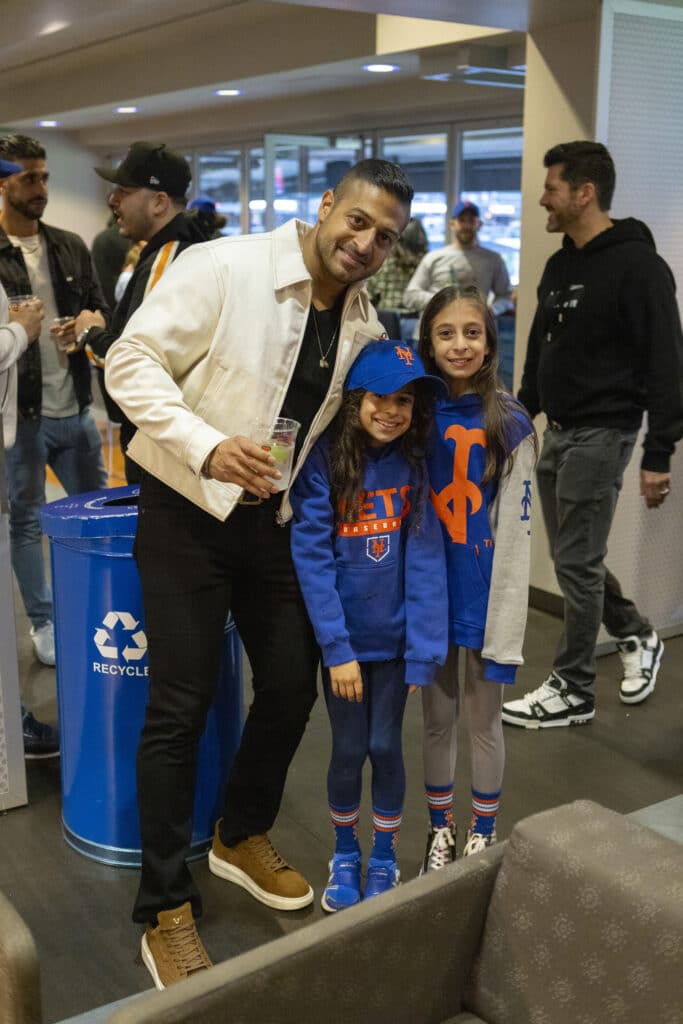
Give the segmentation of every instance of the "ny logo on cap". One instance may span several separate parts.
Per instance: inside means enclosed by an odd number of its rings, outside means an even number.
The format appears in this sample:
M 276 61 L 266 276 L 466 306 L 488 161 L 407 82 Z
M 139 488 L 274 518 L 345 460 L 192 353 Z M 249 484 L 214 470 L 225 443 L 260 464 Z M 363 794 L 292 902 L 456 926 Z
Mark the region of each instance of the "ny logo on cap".
M 414 359 L 414 353 L 409 347 L 395 346 L 395 350 L 400 360 L 406 364 L 406 366 L 412 366 Z

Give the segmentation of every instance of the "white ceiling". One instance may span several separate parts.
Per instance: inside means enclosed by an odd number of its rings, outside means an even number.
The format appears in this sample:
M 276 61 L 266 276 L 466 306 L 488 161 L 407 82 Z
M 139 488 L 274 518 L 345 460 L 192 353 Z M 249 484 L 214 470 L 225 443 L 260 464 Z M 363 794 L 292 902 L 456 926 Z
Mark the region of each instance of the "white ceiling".
M 370 76 L 361 66 L 377 52 L 378 13 L 438 19 L 446 39 L 452 38 L 454 21 L 496 28 L 523 31 L 532 19 L 551 21 L 567 15 L 568 0 L 419 0 L 356 0 L 222 0 L 193 0 L 189 14 L 187 0 L 73 0 L 3 0 L 0 45 L 0 124 L 33 128 L 39 119 L 52 118 L 86 145 L 105 147 L 138 137 L 192 140 L 214 134 L 243 135 L 251 128 L 301 128 L 302 117 L 319 131 L 327 115 L 342 105 L 354 117 L 395 118 L 396 113 L 452 106 L 521 108 L 521 94 L 493 85 L 470 89 L 463 81 L 424 82 L 423 75 L 448 72 L 483 55 L 500 64 L 510 46 L 521 50 L 525 37 L 510 32 L 481 41 L 488 49 L 464 56 L 461 45 L 403 47 L 381 57 L 401 65 L 396 76 Z M 595 11 L 598 0 L 571 0 L 572 19 Z M 245 91 L 236 99 L 218 99 L 212 91 L 228 85 Z M 118 115 L 114 108 L 122 104 L 139 106 L 138 115 Z M 21 35 L 6 30 L 21 25 Z

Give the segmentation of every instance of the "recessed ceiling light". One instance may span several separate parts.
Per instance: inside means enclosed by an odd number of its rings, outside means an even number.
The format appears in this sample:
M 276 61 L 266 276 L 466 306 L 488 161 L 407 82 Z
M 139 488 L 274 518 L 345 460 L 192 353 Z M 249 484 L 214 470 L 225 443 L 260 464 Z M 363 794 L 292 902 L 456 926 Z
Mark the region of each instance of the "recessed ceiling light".
M 48 128 L 52 128 L 60 126 L 60 122 L 56 120 L 38 120 L 38 127 Z
M 391 64 L 381 64 L 368 64 L 363 66 L 363 69 L 369 72 L 376 73 L 388 73 L 396 71 L 400 69 L 399 66 Z
M 116 108 L 116 112 L 120 114 L 130 114 L 138 112 L 139 108 L 136 106 L 120 106 Z
M 60 31 L 70 26 L 70 22 L 57 20 L 47 24 L 37 33 L 41 36 L 52 34 Z
M 239 96 L 243 94 L 243 90 L 234 88 L 217 89 L 213 93 L 218 96 L 229 97 Z

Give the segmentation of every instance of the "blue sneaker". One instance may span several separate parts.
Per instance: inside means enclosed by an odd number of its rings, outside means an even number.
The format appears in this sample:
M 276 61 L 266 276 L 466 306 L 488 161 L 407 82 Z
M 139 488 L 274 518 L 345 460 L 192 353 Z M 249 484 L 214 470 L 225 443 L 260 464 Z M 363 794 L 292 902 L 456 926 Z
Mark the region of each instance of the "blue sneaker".
M 360 902 L 361 898 L 360 885 L 361 863 L 361 852 L 352 853 L 344 852 L 334 854 L 330 863 L 330 874 L 328 882 L 321 899 L 321 905 L 324 910 L 331 913 L 348 908 Z
M 368 861 L 367 879 L 364 894 L 365 899 L 372 898 L 390 890 L 400 884 L 400 873 L 396 861 L 370 857 Z

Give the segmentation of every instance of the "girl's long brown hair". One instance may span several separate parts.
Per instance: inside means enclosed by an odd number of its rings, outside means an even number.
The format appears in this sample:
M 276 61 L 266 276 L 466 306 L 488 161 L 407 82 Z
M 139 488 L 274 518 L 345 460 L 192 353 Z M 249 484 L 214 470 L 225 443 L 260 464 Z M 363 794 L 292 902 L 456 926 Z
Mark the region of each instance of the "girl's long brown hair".
M 366 454 L 369 445 L 368 435 L 360 423 L 360 407 L 365 392 L 364 388 L 344 392 L 342 405 L 330 428 L 330 451 L 331 495 L 337 523 L 358 521 Z M 415 528 L 419 523 L 427 489 L 427 479 L 425 460 L 434 420 L 434 401 L 427 389 L 416 380 L 415 385 L 415 397 L 411 424 L 407 432 L 400 437 L 397 443 L 401 453 L 415 473 L 416 486 L 412 497 L 411 528 Z
M 460 287 L 455 285 L 446 287 L 433 296 L 424 311 L 420 327 L 418 350 L 427 372 L 443 377 L 435 362 L 431 338 L 431 331 L 434 320 L 445 307 L 456 301 L 465 301 L 476 307 L 484 323 L 488 352 L 480 369 L 470 379 L 472 389 L 482 398 L 484 427 L 486 438 L 486 462 L 482 485 L 497 480 L 511 471 L 513 463 L 513 454 L 508 437 L 508 427 L 513 416 L 513 410 L 525 416 L 529 422 L 535 450 L 537 451 L 537 436 L 526 411 L 504 387 L 498 377 L 499 361 L 497 332 L 492 312 L 485 299 L 476 287 Z

